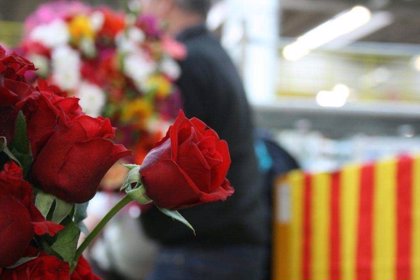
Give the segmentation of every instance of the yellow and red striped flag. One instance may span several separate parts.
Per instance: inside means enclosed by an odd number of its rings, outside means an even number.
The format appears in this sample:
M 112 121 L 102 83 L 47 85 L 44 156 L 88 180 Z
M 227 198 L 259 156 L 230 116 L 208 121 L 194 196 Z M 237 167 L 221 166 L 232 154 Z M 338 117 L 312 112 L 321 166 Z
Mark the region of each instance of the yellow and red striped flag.
M 279 178 L 275 192 L 273 280 L 420 280 L 420 156 L 401 156 L 401 157 L 360 165 L 349 165 L 336 172 L 324 173 L 305 173 L 298 171 L 291 172 L 284 178 Z

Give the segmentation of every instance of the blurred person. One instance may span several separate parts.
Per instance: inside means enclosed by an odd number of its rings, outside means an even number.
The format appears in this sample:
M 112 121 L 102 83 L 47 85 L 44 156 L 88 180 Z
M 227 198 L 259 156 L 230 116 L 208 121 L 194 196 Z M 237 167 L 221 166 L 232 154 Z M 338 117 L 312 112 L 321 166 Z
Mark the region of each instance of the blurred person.
M 142 7 L 144 13 L 153 15 L 166 23 L 168 32 L 187 47 L 187 57 L 179 62 L 182 73 L 177 83 L 181 92 L 184 111 L 188 117 L 198 117 L 216 131 L 220 137 L 228 142 L 230 150 L 232 162 L 228 177 L 236 192 L 228 201 L 199 206 L 179 211 L 192 224 L 196 231 L 196 236 L 185 226 L 164 216 L 155 207 L 143 213 L 140 218 L 146 233 L 160 244 L 160 250 L 153 271 L 147 280 L 231 280 L 235 279 L 246 280 L 263 280 L 266 273 L 268 227 L 268 207 L 263 195 L 262 181 L 254 151 L 252 117 L 241 80 L 230 58 L 220 44 L 205 27 L 206 15 L 210 7 L 210 0 L 143 0 Z

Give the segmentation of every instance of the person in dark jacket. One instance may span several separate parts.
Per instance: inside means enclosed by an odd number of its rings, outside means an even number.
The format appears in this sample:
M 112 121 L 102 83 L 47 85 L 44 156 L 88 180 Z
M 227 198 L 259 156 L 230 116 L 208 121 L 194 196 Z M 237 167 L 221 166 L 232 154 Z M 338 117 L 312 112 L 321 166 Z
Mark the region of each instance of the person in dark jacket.
M 217 132 L 221 138 L 228 141 L 232 162 L 228 177 L 236 193 L 226 201 L 197 206 L 179 211 L 192 224 L 196 231 L 196 236 L 185 226 L 168 218 L 154 208 L 142 214 L 141 219 L 145 232 L 162 245 L 154 271 L 148 280 L 231 280 L 235 279 L 246 280 L 262 280 L 267 257 L 266 248 L 268 236 L 268 206 L 264 197 L 261 176 L 254 151 L 252 116 L 240 77 L 231 60 L 218 41 L 205 27 L 205 19 L 210 6 L 210 0 L 146 0 L 143 7 L 145 13 L 150 13 L 167 22 L 168 32 L 185 45 L 187 50 L 187 57 L 179 62 L 182 73 L 177 83 L 180 89 L 183 103 L 183 109 L 188 117 L 198 117 Z

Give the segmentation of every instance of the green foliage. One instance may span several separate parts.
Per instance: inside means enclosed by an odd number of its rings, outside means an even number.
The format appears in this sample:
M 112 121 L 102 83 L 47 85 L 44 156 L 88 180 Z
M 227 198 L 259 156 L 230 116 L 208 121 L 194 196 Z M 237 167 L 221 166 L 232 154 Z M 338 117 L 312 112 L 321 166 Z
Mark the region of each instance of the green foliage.
M 52 219 L 51 219 L 53 222 L 60 223 L 70 215 L 72 214 L 72 211 L 74 208 L 73 204 L 70 204 L 57 198 L 55 198 L 54 203 L 55 201 L 54 207 L 55 205 L 54 210 L 52 214 Z
M 191 224 L 177 211 L 172 211 L 168 209 L 162 208 L 157 207 L 162 213 L 172 218 L 173 219 L 178 221 L 182 223 L 188 227 L 193 231 L 194 235 L 196 234 L 195 231 L 195 230 Z
M 20 165 L 22 164 L 19 161 L 9 149 L 8 147 L 7 140 L 5 137 L 1 136 L 0 139 L 0 153 L 2 153 L 2 155 L 6 155 L 6 157 L 11 159 Z M 4 159 L 4 156 L 2 156 L 2 166 L 7 160 L 8 159 Z M 4 163 L 3 162 L 4 160 Z
M 32 162 L 32 157 L 30 145 L 27 133 L 27 126 L 24 114 L 20 111 L 17 117 L 15 127 L 15 131 L 14 138 L 11 144 L 11 151 L 20 164 L 24 171 L 24 175 L 28 175 Z
M 54 203 L 55 197 L 49 194 L 47 194 L 41 191 L 39 191 L 36 196 L 35 203 L 36 206 L 41 213 L 45 218 L 49 215 L 50 211 L 52 208 Z
M 64 229 L 57 234 L 55 242 L 51 245 L 51 249 L 60 256 L 63 260 L 67 262 L 72 266 L 74 265 L 73 261 L 74 261 L 77 245 L 80 234 L 80 230 L 78 226 L 73 222 L 68 222 L 70 223 L 66 224 Z

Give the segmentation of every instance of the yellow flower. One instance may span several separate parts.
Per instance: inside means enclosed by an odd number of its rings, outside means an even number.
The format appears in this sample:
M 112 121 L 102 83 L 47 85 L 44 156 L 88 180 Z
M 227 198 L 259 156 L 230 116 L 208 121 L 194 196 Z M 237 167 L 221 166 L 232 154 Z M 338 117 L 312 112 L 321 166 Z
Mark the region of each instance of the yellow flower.
M 171 90 L 171 84 L 168 80 L 167 78 L 162 75 L 156 74 L 157 75 L 153 75 L 147 80 L 146 85 L 147 89 L 155 93 L 158 99 L 159 98 L 164 98 L 168 96 L 170 94 Z
M 83 38 L 92 39 L 94 38 L 94 31 L 90 21 L 88 17 L 83 15 L 78 15 L 73 18 L 70 22 L 68 26 L 68 29 L 72 39 L 73 40 L 77 43 Z
M 123 107 L 121 114 L 121 120 L 126 123 L 131 123 L 136 125 L 141 128 L 146 126 L 147 121 L 151 116 L 153 112 L 152 105 L 147 101 L 143 99 L 139 98 L 134 100 L 127 103 Z

